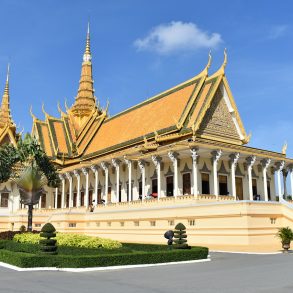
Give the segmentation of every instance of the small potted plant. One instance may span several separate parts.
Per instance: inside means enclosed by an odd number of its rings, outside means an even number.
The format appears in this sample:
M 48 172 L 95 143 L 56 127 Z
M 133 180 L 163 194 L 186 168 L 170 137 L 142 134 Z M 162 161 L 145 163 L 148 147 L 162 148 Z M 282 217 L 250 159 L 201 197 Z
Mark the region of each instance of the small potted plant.
M 280 238 L 284 252 L 288 252 L 288 251 L 290 247 L 290 243 L 292 239 L 293 241 L 293 232 L 291 228 L 289 227 L 283 227 L 278 230 L 277 237 Z

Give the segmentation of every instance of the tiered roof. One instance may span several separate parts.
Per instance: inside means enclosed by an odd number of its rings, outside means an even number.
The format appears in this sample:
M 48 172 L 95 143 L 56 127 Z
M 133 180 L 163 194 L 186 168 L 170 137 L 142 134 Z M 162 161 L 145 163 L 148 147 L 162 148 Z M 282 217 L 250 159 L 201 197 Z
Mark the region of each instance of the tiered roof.
M 84 53 L 78 93 L 71 108 L 67 107 L 66 112 L 62 112 L 59 106 L 60 118 L 55 118 L 49 115 L 43 110 L 45 117 L 44 121 L 38 120 L 34 115 L 33 133 L 40 141 L 43 148 L 49 156 L 61 165 L 69 165 L 118 151 L 127 152 L 134 147 L 141 152 L 147 152 L 155 149 L 159 146 L 177 141 L 183 138 L 202 138 L 231 143 L 235 145 L 242 145 L 247 143 L 249 139 L 245 131 L 225 75 L 225 69 L 227 62 L 226 51 L 224 62 L 218 71 L 209 77 L 208 72 L 211 62 L 211 55 L 205 69 L 193 78 L 178 85 L 143 102 L 112 117 L 107 117 L 107 109 L 102 109 L 97 105 L 93 87 L 92 68 L 89 29 L 86 38 L 86 48 Z

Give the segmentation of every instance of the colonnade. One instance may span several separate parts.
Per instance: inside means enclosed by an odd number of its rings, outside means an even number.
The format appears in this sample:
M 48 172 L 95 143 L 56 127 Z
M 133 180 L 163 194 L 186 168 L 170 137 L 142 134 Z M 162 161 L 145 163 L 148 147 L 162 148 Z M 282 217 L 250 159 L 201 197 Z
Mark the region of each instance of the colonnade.
M 103 192 L 101 196 L 104 204 L 108 204 L 109 172 L 110 168 L 114 170 L 116 186 L 114 190 L 115 197 L 110 202 L 118 202 L 120 189 L 120 171 L 122 163 L 126 166 L 128 175 L 127 188 L 127 202 L 133 199 L 132 192 L 133 166 L 135 161 L 141 174 L 141 191 L 139 195 L 141 200 L 145 199 L 147 195 L 146 186 L 146 169 L 152 163 L 156 171 L 157 181 L 157 192 L 156 196 L 159 200 L 162 196 L 162 190 L 161 186 L 162 178 L 162 165 L 163 161 L 167 161 L 171 163 L 173 174 L 173 196 L 176 197 L 180 195 L 180 191 L 178 179 L 179 170 L 178 165 L 180 158 L 180 152 L 169 151 L 165 154 L 155 155 L 139 160 L 134 161 L 127 157 L 117 158 L 102 162 L 61 174 L 60 173 L 61 185 L 61 207 L 73 207 L 73 181 L 76 180 L 76 187 L 77 197 L 75 206 L 79 207 L 82 205 L 81 200 L 81 176 L 84 176 L 85 185 L 84 196 L 84 206 L 88 207 L 92 204 L 89 200 L 89 181 L 90 171 L 94 176 L 93 200 L 96 205 L 98 201 L 99 172 L 103 172 L 103 180 L 100 180 L 103 187 Z M 210 154 L 212 168 L 211 172 L 212 176 L 212 188 L 210 193 L 219 199 L 219 179 L 218 172 L 220 160 L 228 159 L 230 168 L 230 179 L 231 192 L 229 195 L 237 199 L 236 180 L 236 168 L 240 158 L 246 166 L 248 185 L 248 200 L 254 200 L 253 187 L 253 167 L 257 160 L 260 167 L 263 181 L 263 197 L 265 201 L 269 200 L 267 180 L 267 174 L 268 168 L 273 166 L 276 173 L 277 182 L 278 186 L 276 195 L 283 198 L 282 187 L 282 174 L 287 170 L 290 175 L 291 182 L 293 182 L 293 166 L 288 166 L 285 168 L 285 161 L 275 161 L 274 164 L 270 158 L 258 158 L 254 155 L 248 156 L 241 155 L 240 153 L 226 153 L 224 155 L 222 150 L 213 150 Z M 199 193 L 198 162 L 200 153 L 198 148 L 191 148 L 189 151 L 192 164 L 191 175 L 191 194 L 198 198 Z M 66 206 L 66 193 L 65 189 L 66 181 L 68 181 L 69 204 Z M 55 208 L 57 208 L 59 190 L 56 187 L 55 194 Z M 286 194 L 286 180 L 283 184 L 285 196 Z M 293 194 L 293 184 L 291 184 L 291 194 Z M 284 180 L 288 176 L 283 176 Z

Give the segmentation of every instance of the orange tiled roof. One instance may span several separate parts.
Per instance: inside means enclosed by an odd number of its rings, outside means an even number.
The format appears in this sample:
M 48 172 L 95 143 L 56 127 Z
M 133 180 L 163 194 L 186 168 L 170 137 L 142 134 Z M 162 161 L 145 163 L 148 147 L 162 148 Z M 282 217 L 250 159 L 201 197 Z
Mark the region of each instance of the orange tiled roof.
M 46 123 L 40 121 L 36 121 L 35 124 L 39 140 L 42 148 L 46 153 L 49 157 L 53 157 L 54 153 L 49 131 L 48 126 Z
M 184 86 L 176 88 L 154 98 L 146 101 L 139 105 L 117 115 L 105 120 L 99 130 L 93 138 L 89 146 L 85 151 L 85 155 L 99 151 L 131 140 L 148 134 L 175 126 L 176 122 L 180 119 L 181 115 L 185 108 L 195 89 L 199 83 L 201 78 L 199 78 Z

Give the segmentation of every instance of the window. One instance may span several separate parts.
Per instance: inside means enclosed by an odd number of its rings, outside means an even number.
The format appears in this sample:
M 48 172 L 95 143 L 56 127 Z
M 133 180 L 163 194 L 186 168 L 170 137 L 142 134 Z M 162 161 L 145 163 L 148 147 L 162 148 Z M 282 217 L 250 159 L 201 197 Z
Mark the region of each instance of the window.
M 271 200 L 271 195 L 270 182 L 271 181 L 267 180 L 267 189 L 268 199 Z
M 175 222 L 174 224 L 174 220 L 168 220 L 168 225 L 170 226 L 174 226 Z
M 84 192 L 81 192 L 81 206 L 84 206 L 85 202 L 84 204 L 84 199 L 85 195 Z
M 127 202 L 129 199 L 129 184 L 130 183 L 126 182 L 127 196 Z M 133 184 L 131 184 L 131 189 L 130 193 L 131 191 L 130 201 L 134 200 L 133 199 Z
M 113 202 L 111 200 L 111 187 L 108 187 L 107 201 L 109 203 Z
M 139 221 L 134 221 L 134 226 L 139 226 Z
M 76 207 L 77 205 L 77 195 L 76 191 L 73 195 L 73 207 Z
M 62 198 L 62 194 L 60 193 L 58 193 L 57 200 L 57 208 L 61 208 Z
M 43 193 L 41 197 L 41 208 L 46 208 L 46 194 Z
M 188 222 L 189 226 L 195 226 L 195 220 L 193 219 L 189 219 Z
M 70 223 L 69 222 L 68 227 L 73 227 L 71 228 L 76 227 L 76 223 Z
M 39 223 L 35 223 L 35 227 L 41 227 L 41 224 Z
M 119 184 L 119 194 L 118 201 L 121 202 L 122 201 L 121 192 L 121 184 Z
M 5 207 L 6 208 L 8 207 L 8 203 L 9 193 L 2 193 L 1 196 L 1 207 Z
M 93 202 L 93 191 L 91 190 L 89 190 L 89 204 L 90 206 Z
M 209 176 L 209 174 L 205 173 L 201 173 L 202 185 L 202 194 L 210 194 Z
M 142 192 L 143 194 L 142 189 L 142 181 L 139 181 L 139 189 L 138 187 L 139 191 L 138 189 L 139 193 L 139 196 L 142 196 Z
M 152 193 L 157 193 L 158 192 L 157 183 L 157 179 L 152 179 Z
M 166 177 L 166 195 L 168 196 L 172 196 L 175 194 L 173 193 L 174 187 L 173 180 L 173 176 L 170 176 Z
M 257 195 L 258 194 L 257 189 L 257 180 L 256 179 L 252 179 L 252 183 L 253 195 Z
M 120 222 L 120 226 L 123 227 L 124 227 L 125 223 L 124 222 Z
M 227 176 L 219 175 L 219 194 L 222 195 L 227 195 L 228 193 L 227 178 Z
M 183 180 L 183 195 L 187 195 L 191 194 L 191 177 L 190 173 L 185 173 L 182 178 Z
M 111 227 L 111 222 L 107 222 L 107 226 L 110 227 Z
M 102 192 L 101 188 L 98 188 L 98 204 L 102 204 Z
M 152 226 L 156 226 L 156 221 L 150 221 L 150 225 Z
M 276 222 L 276 218 L 270 218 L 271 224 L 275 224 Z

